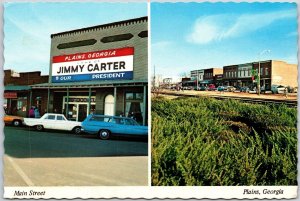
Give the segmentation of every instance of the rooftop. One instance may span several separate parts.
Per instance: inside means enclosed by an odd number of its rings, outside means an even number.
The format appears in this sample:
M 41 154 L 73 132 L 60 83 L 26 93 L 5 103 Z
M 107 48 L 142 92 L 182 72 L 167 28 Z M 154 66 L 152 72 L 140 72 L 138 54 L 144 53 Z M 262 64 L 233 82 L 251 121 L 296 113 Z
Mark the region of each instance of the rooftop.
M 136 18 L 127 20 L 110 23 L 89 27 L 67 31 L 53 34 L 51 34 L 51 38 L 57 37 L 73 33 L 77 33 L 84 32 L 90 30 L 105 29 L 114 27 L 118 26 L 122 26 L 131 24 L 139 22 L 143 22 L 148 20 L 148 17 L 146 16 L 144 17 Z

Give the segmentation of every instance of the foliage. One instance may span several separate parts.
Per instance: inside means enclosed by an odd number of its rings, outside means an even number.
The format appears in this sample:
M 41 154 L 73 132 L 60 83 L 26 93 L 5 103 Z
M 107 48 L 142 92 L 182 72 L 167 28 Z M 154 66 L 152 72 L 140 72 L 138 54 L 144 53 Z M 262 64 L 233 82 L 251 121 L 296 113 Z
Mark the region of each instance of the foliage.
M 222 101 L 211 98 L 180 98 L 173 100 L 166 100 L 162 98 L 152 100 L 152 185 L 258 185 L 297 185 L 297 110 L 283 105 L 269 105 L 249 104 L 231 100 Z

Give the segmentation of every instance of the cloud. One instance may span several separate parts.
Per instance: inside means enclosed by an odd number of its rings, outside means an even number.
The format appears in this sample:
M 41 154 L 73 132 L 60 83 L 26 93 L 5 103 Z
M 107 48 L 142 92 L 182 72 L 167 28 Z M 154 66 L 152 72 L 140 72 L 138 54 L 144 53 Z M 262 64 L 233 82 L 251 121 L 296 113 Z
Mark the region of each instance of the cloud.
M 158 49 L 164 49 L 170 47 L 172 44 L 172 42 L 168 41 L 158 41 L 160 42 L 153 43 L 151 46 L 152 48 L 157 50 Z
M 197 19 L 193 27 L 191 33 L 187 34 L 186 40 L 191 43 L 202 44 L 206 44 L 215 41 L 219 41 L 224 39 L 236 37 L 244 35 L 258 30 L 270 25 L 274 22 L 278 20 L 291 18 L 297 16 L 295 10 L 286 10 L 284 11 L 280 11 L 264 13 L 254 14 L 245 14 L 241 15 L 227 14 L 215 15 L 205 16 Z

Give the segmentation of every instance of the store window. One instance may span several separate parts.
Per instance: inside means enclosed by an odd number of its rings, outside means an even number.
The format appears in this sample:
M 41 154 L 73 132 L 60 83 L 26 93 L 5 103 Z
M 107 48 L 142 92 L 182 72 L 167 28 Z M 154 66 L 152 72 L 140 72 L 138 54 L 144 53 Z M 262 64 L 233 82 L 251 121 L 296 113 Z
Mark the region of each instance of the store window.
M 140 124 L 144 123 L 143 122 L 143 118 L 145 118 L 145 114 L 142 113 L 144 105 L 143 102 L 143 93 L 135 93 L 129 92 L 125 94 L 125 115 L 134 119 Z
M 27 97 L 18 97 L 17 102 L 17 110 L 22 112 L 26 112 L 27 108 L 26 110 L 27 106 Z

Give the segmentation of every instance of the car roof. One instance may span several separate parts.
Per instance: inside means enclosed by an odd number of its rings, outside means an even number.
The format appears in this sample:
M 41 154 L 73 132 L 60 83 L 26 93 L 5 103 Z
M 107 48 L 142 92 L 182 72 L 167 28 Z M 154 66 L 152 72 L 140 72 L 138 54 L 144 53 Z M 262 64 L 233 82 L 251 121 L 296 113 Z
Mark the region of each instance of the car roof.
M 65 114 L 52 113 L 46 113 L 43 115 L 63 115 Z
M 107 115 L 93 114 L 90 115 L 93 116 L 103 117 L 110 118 L 120 118 L 127 119 L 131 119 L 133 118 L 125 117 L 115 116 Z

